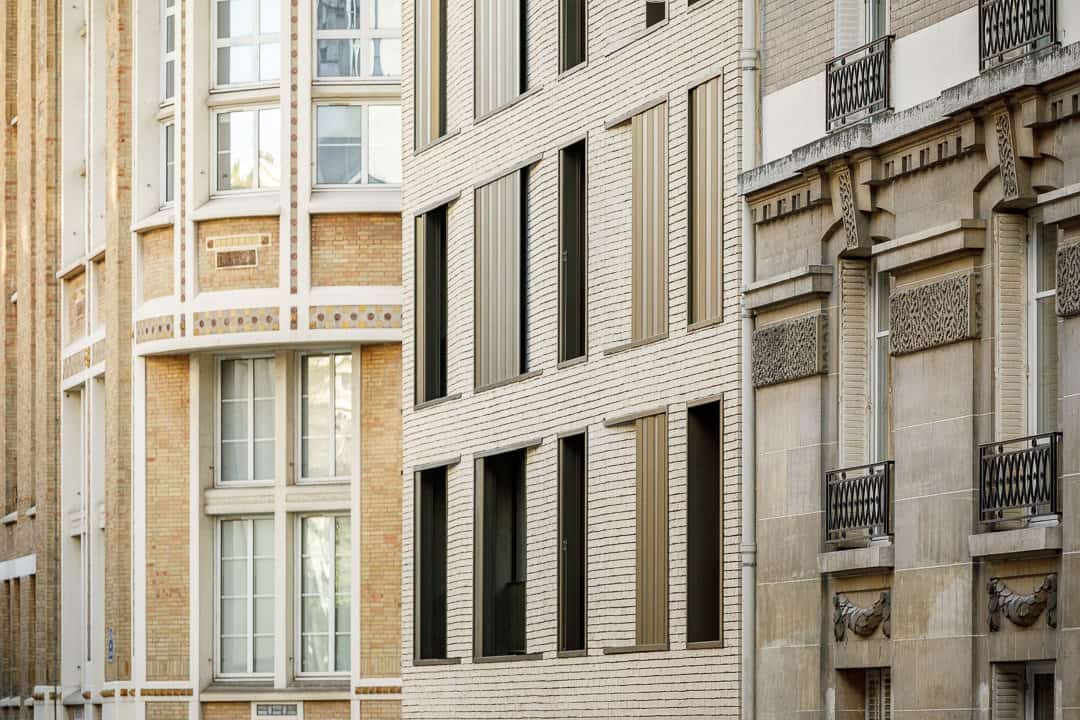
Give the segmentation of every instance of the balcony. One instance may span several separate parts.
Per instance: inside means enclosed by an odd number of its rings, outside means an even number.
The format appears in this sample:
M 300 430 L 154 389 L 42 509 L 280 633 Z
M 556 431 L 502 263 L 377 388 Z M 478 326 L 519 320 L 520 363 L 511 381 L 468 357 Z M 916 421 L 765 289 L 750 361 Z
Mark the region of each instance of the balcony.
M 826 132 L 835 132 L 891 108 L 890 97 L 890 61 L 892 36 L 884 36 L 836 58 L 828 63 L 826 69 Z
M 893 461 L 889 461 L 831 471 L 825 476 L 825 543 L 831 547 L 841 546 L 868 545 L 871 541 L 888 539 L 892 534 L 893 482 Z
M 979 0 L 979 15 L 980 70 L 985 70 L 1005 64 L 1056 44 L 1057 25 L 1056 0 Z
M 1021 526 L 1040 520 L 1053 520 L 1059 513 L 1059 477 L 1061 432 L 1053 432 L 1006 441 L 980 445 L 979 450 L 979 509 L 981 522 L 995 526 L 1009 523 Z

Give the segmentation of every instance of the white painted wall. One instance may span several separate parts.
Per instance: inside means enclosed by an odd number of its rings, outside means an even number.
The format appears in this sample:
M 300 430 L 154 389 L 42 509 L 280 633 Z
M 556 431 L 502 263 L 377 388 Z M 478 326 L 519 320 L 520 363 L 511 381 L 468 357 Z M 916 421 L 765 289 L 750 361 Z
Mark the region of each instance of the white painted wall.
M 761 107 L 762 125 L 762 162 L 769 162 L 789 154 L 793 149 L 809 143 L 825 135 L 825 74 L 823 72 L 767 95 L 763 98 Z

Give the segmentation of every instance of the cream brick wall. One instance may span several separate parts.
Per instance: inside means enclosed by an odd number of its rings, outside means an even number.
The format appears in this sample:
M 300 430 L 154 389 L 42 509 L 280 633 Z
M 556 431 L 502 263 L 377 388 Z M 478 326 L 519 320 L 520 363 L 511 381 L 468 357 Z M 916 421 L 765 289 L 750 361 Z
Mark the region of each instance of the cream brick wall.
M 202 716 L 203 720 L 250 720 L 251 716 L 251 708 L 250 703 L 244 702 L 208 702 L 202 704 Z
M 188 720 L 188 703 L 184 702 L 167 702 L 163 701 L 159 702 L 146 703 L 146 720 Z
M 347 720 L 350 716 L 350 704 L 347 702 L 336 702 L 328 701 L 326 702 L 305 702 L 303 707 L 305 720 Z
M 311 216 L 311 282 L 312 286 L 396 286 L 401 284 L 401 216 L 394 214 L 331 214 Z
M 762 88 L 765 95 L 824 71 L 826 63 L 834 56 L 834 10 L 832 2 L 817 0 L 765 0 L 762 7 Z
M 413 409 L 412 224 L 406 219 L 403 236 L 406 307 L 404 315 L 404 466 L 408 488 L 413 465 L 461 455 L 462 461 L 449 469 L 448 656 L 463 658 L 458 666 L 413 667 L 412 495 L 406 491 L 403 552 L 404 717 L 556 717 L 738 715 L 739 690 L 739 403 L 738 380 L 739 205 L 735 185 L 739 140 L 739 4 L 730 0 L 710 0 L 690 9 L 682 2 L 669 3 L 670 22 L 635 40 L 644 27 L 643 6 L 618 0 L 600 0 L 589 3 L 589 65 L 566 76 L 557 76 L 557 15 L 552 4 L 530 4 L 528 31 L 530 96 L 476 125 L 472 121 L 472 3 L 456 0 L 449 3 L 448 128 L 461 134 L 414 156 L 410 67 L 404 79 L 405 211 L 460 189 L 462 197 L 448 208 L 449 291 L 448 393 L 462 398 L 419 410 Z M 529 179 L 528 370 L 543 370 L 542 376 L 478 394 L 472 391 L 473 185 L 497 171 L 543 152 Z M 472 664 L 473 455 L 532 437 L 545 441 L 527 459 L 527 650 L 543 653 L 543 660 L 509 664 Z M 669 338 L 615 355 L 604 351 L 630 340 L 630 133 L 626 127 L 604 130 L 604 120 L 663 93 L 669 100 Z M 604 417 L 662 404 L 670 410 L 670 652 L 603 656 L 603 647 L 632 643 L 634 622 L 634 457 L 632 432 L 602 427 Z M 724 648 L 686 651 L 686 403 L 724 394 Z M 693 332 L 687 332 L 687 95 L 693 81 L 706 80 L 706 70 L 724 71 L 725 122 L 724 322 Z M 589 533 L 588 658 L 556 659 L 556 432 L 588 426 Z M 557 148 L 588 133 L 588 363 L 557 368 Z M 411 9 L 405 7 L 403 57 L 412 57 Z
M 381 701 L 366 701 L 361 703 L 360 708 L 360 716 L 361 720 L 399 720 L 402 716 L 402 707 L 400 702 L 383 700 Z
M 253 217 L 206 221 L 197 224 L 198 291 L 204 292 L 256 288 L 271 288 L 279 286 L 279 236 L 280 222 L 278 217 Z M 258 248 L 257 267 L 217 268 L 215 264 L 215 251 L 207 249 L 207 241 L 219 237 L 265 234 L 269 236 L 269 244 Z
M 890 32 L 900 37 L 919 31 L 951 16 L 972 8 L 978 7 L 978 0 L 890 0 Z
M 145 301 L 174 294 L 174 228 L 169 226 L 140 233 L 142 298 Z

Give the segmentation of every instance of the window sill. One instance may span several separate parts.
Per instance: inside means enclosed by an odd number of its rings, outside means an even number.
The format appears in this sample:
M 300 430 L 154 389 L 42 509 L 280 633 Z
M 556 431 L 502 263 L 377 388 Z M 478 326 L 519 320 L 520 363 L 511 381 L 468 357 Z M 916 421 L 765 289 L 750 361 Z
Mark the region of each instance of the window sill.
M 461 399 L 461 393 L 453 393 L 455 394 L 448 395 L 414 404 L 413 409 L 414 411 L 418 411 L 435 406 Z
M 687 332 L 692 333 L 721 325 L 723 322 L 723 316 L 695 322 L 687 324 Z
M 487 384 L 488 385 L 478 386 L 474 388 L 474 394 L 479 394 L 491 390 L 524 381 L 544 374 L 542 369 L 523 373 L 513 377 Z
M 401 187 L 397 185 L 362 185 L 357 187 L 315 188 L 311 193 L 308 208 L 310 214 L 369 213 L 393 213 L 397 214 L 401 212 Z
M 581 72 L 589 66 L 589 61 L 587 59 L 567 69 L 562 71 L 558 74 L 557 79 L 561 81 L 569 77 Z
M 524 100 L 542 91 L 544 85 L 537 85 L 519 94 L 508 102 L 481 115 L 475 116 L 473 122 L 474 126 L 517 105 Z
M 696 650 L 721 649 L 725 647 L 723 640 L 711 640 L 709 641 L 701 641 L 687 642 L 686 647 L 687 650 Z
M 579 649 L 581 650 L 558 651 L 556 657 L 562 659 L 581 658 L 588 657 L 588 653 L 587 649 Z
M 472 658 L 474 664 L 526 661 L 533 661 L 543 659 L 543 653 L 539 652 L 511 655 L 489 656 L 480 656 Z
M 605 349 L 604 354 L 605 357 L 625 352 L 634 349 L 655 343 L 668 338 L 668 332 L 664 333 L 647 338 L 640 339 Z
M 210 89 L 206 103 L 209 108 L 224 106 L 252 104 L 266 104 L 279 105 L 281 94 L 280 83 L 275 82 L 223 87 Z
M 461 663 L 461 657 L 452 657 L 450 658 L 415 658 L 412 663 L 414 667 L 440 666 L 457 665 Z
M 196 209 L 191 214 L 192 220 L 197 222 L 207 220 L 240 217 L 259 217 L 280 215 L 280 192 L 275 189 L 271 191 L 255 192 L 246 192 L 234 195 L 225 195 L 214 197 Z
M 637 653 L 669 651 L 669 644 L 665 642 L 663 643 L 625 646 L 605 647 L 602 654 L 611 655 Z
M 0 524 L 5 525 L 10 525 L 15 523 L 18 519 L 19 511 L 14 511 L 7 514 L 0 518 Z
M 438 137 L 422 145 L 415 148 L 413 152 L 414 157 L 441 144 L 461 134 L 460 128 L 456 128 L 455 130 L 449 131 Z
M 153 213 L 132 224 L 130 228 L 132 232 L 143 232 L 164 227 L 173 225 L 175 220 L 176 213 L 174 206 L 168 206 Z
M 557 366 L 559 370 L 573 367 L 587 363 L 588 359 L 587 352 L 586 354 L 567 360 L 559 362 Z
M 256 699 L 262 701 L 283 701 L 346 700 L 350 699 L 348 678 L 329 680 L 309 681 L 298 679 L 286 688 L 275 688 L 272 681 L 260 678 L 251 680 L 237 679 L 217 679 L 201 691 L 201 697 L 214 701 L 233 701 L 244 702 Z

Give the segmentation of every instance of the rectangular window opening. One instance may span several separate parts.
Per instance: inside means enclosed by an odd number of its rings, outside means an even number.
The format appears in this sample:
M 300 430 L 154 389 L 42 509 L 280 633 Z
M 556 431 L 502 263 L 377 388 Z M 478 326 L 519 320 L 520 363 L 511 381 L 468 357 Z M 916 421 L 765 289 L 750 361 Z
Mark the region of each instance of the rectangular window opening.
M 444 205 L 416 218 L 416 289 L 416 402 L 421 403 L 444 397 L 447 393 L 447 328 L 448 304 L 447 233 L 447 209 Z
M 320 186 L 340 186 L 401 184 L 400 135 L 400 107 L 396 105 L 319 104 L 315 111 L 316 143 L 316 184 Z
M 323 515 L 301 517 L 300 522 L 299 571 L 300 577 L 299 671 L 303 674 L 342 674 L 350 671 L 351 657 L 351 589 L 350 585 L 351 563 L 350 519 L 346 516 Z
M 353 403 L 353 361 L 351 353 L 343 353 L 306 355 L 301 357 L 300 422 L 301 480 L 341 480 L 350 476 L 352 463 Z
M 874 274 L 873 299 L 873 339 L 871 372 L 872 376 L 871 391 L 871 401 L 872 415 L 871 432 L 872 462 L 882 462 L 888 460 L 891 455 L 891 423 L 890 419 L 891 395 L 890 318 L 890 277 L 888 273 L 880 272 Z
M 560 0 L 560 72 L 564 72 L 586 61 L 586 0 Z
M 646 27 L 650 27 L 665 20 L 666 18 L 667 0 L 646 0 L 645 4 L 646 16 Z
M 586 303 L 587 245 L 586 216 L 587 199 L 586 190 L 586 141 L 582 140 L 562 150 L 560 156 L 560 363 L 586 355 Z
M 316 75 L 320 79 L 400 77 L 401 73 L 401 51 L 400 32 L 401 0 L 317 0 L 315 12 L 315 59 Z
M 559 652 L 585 651 L 586 645 L 587 561 L 587 524 L 586 435 L 582 433 L 560 439 L 559 454 Z
M 723 502 L 722 446 L 722 424 L 721 403 L 714 402 L 689 408 L 687 446 L 688 479 L 687 502 L 688 511 L 687 624 L 687 641 L 691 643 L 722 640 Z
M 280 180 L 280 117 L 278 108 L 264 108 L 227 111 L 216 113 L 216 160 L 215 191 L 221 192 L 278 188 Z
M 440 467 L 417 472 L 417 511 L 416 578 L 417 616 L 416 655 L 417 659 L 445 659 L 447 654 L 447 467 Z
M 242 85 L 273 82 L 280 78 L 280 28 L 281 14 L 277 0 L 214 0 L 214 17 L 215 33 L 214 48 L 215 80 L 217 86 Z
M 273 358 L 221 359 L 219 366 L 219 481 L 224 484 L 236 482 L 265 482 L 273 480 L 275 475 L 275 387 Z
M 274 671 L 274 603 L 275 589 L 273 544 L 274 540 L 273 517 L 223 519 L 219 525 L 219 551 L 218 672 L 222 675 L 268 675 Z
M 447 95 L 446 76 L 447 55 L 446 50 L 446 0 L 417 0 L 416 5 L 415 104 L 416 147 L 423 147 L 446 134 L 446 99 Z
M 667 414 L 658 414 L 635 420 L 636 433 L 636 645 L 644 647 L 662 646 L 668 642 L 668 472 Z
M 1033 431 L 1038 434 L 1058 430 L 1059 372 L 1058 361 L 1058 319 L 1056 313 L 1056 263 L 1058 226 L 1037 225 L 1032 244 L 1032 276 L 1030 285 L 1032 289 L 1031 304 L 1034 316 L 1032 320 L 1034 360 L 1033 366 Z

